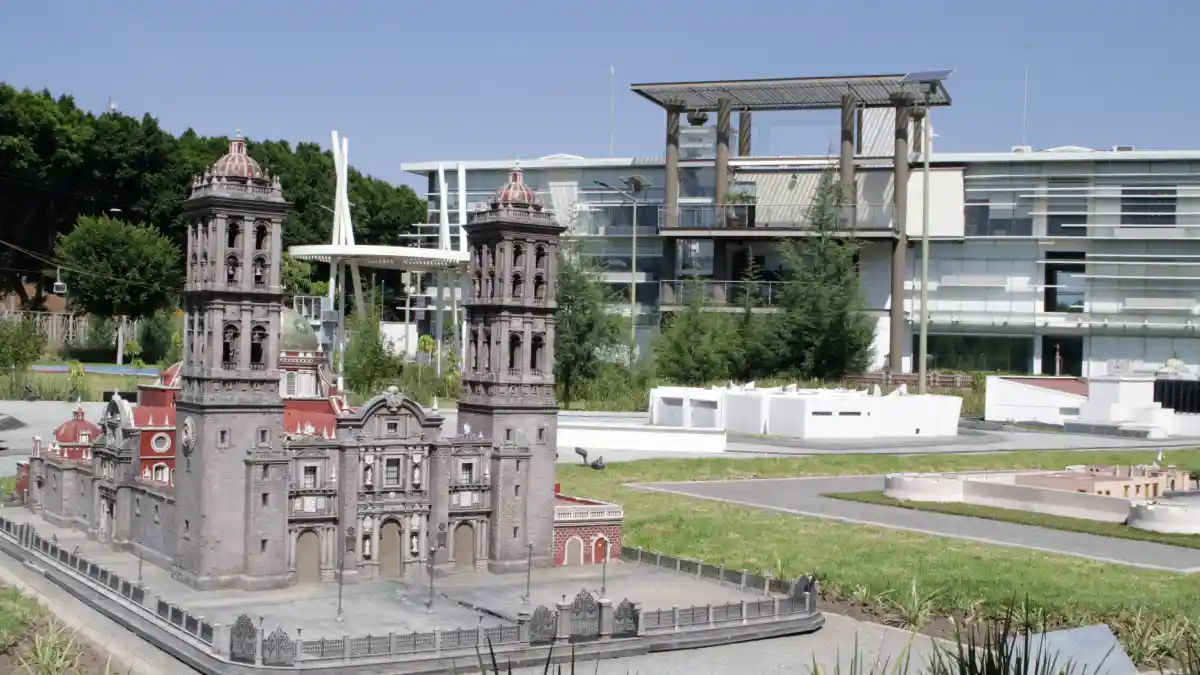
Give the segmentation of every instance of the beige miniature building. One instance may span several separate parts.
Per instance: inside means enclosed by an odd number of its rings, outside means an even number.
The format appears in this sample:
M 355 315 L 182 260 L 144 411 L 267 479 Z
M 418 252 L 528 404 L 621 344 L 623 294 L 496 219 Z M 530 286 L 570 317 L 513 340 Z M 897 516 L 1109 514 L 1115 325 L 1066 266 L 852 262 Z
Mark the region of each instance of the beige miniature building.
M 1190 474 L 1173 466 L 1161 467 L 1154 465 L 1120 466 L 1080 466 L 1068 467 L 1065 471 L 1040 474 L 1020 474 L 1015 478 L 1018 485 L 1118 497 L 1135 500 L 1156 498 L 1165 492 L 1188 489 Z

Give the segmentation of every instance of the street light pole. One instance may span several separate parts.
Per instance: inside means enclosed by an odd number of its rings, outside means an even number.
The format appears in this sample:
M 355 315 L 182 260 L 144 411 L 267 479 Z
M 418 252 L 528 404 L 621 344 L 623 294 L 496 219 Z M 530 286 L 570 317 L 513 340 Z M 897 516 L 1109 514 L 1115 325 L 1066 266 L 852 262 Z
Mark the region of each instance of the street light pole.
M 355 530 L 352 526 L 347 528 L 345 542 L 346 546 L 341 557 L 338 579 L 338 600 L 336 621 L 340 623 L 344 621 L 343 610 L 343 599 L 344 577 L 346 568 L 345 563 L 346 558 L 352 548 Z
M 527 573 L 525 594 L 523 597 L 523 604 L 528 605 L 531 598 L 531 584 L 532 554 L 534 546 L 532 542 L 527 542 Z
M 931 147 L 928 98 L 927 92 L 925 110 L 922 119 L 923 128 L 922 133 L 923 176 L 922 231 L 920 286 L 920 310 L 918 382 L 918 394 L 927 394 L 928 326 L 928 278 L 930 237 L 930 157 Z
M 636 320 L 637 314 L 636 305 L 637 265 L 636 267 L 637 247 L 638 205 L 637 194 L 651 186 L 649 181 L 641 175 L 632 175 L 622 179 L 628 188 L 624 190 L 613 186 L 602 181 L 592 181 L 596 184 L 613 191 L 630 200 L 632 204 L 632 232 L 630 274 L 630 328 L 629 365 L 633 366 L 634 353 L 636 346 Z

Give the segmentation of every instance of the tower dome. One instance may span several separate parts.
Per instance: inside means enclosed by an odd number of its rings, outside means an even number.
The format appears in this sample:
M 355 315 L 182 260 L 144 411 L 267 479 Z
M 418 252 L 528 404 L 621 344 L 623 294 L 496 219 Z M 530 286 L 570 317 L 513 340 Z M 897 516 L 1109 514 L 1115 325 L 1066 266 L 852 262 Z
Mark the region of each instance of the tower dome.
M 488 201 L 492 209 L 506 208 L 530 209 L 539 212 L 543 207 L 540 199 L 534 191 L 523 182 L 523 173 L 519 167 L 514 167 L 509 173 L 509 181 L 495 192 Z
M 238 131 L 234 138 L 230 140 L 228 152 L 214 163 L 210 170 L 210 175 L 226 178 L 236 178 L 246 180 L 266 180 L 266 175 L 258 163 L 247 154 L 245 140 Z

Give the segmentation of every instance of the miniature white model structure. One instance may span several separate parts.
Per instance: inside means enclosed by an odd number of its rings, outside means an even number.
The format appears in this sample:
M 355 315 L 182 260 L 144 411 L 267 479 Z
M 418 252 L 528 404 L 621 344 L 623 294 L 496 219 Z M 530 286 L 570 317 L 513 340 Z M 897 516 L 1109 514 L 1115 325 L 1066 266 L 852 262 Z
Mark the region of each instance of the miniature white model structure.
M 795 386 L 760 388 L 750 384 L 708 389 L 676 387 L 660 387 L 652 390 L 650 398 L 651 424 L 702 429 L 707 428 L 722 429 L 734 433 L 814 440 L 926 437 L 952 437 L 957 435 L 962 399 L 954 396 L 910 395 L 904 385 L 884 397 L 876 386 L 872 392 L 840 389 L 802 389 Z
M 458 288 L 469 257 L 461 227 L 467 220 L 467 204 L 460 194 L 457 217 L 457 244 L 452 244 L 445 174 L 443 168 L 438 171 L 441 193 L 441 209 L 438 226 L 437 247 L 431 248 L 356 244 L 348 194 L 348 140 L 333 130 L 331 134 L 336 177 L 332 239 L 329 245 L 290 246 L 289 253 L 295 259 L 330 264 L 330 277 L 328 301 L 337 318 L 335 349 L 341 355 L 344 350 L 344 322 L 347 267 L 353 277 L 353 290 L 356 308 L 364 308 L 360 271 L 362 267 L 434 274 L 437 292 L 435 305 L 436 319 L 434 323 L 435 337 L 439 352 L 436 362 L 440 373 L 444 303 L 441 289 L 448 287 Z M 459 328 L 455 335 L 455 342 L 461 346 L 465 320 L 457 305 L 456 297 L 452 292 L 450 309 Z M 463 170 L 460 166 L 459 184 L 463 184 Z
M 1107 375 L 1081 380 L 1076 378 L 988 376 L 985 398 L 985 419 L 994 422 L 1035 422 L 1063 426 L 1065 430 L 1086 433 L 1113 433 L 1159 439 L 1175 436 L 1200 436 L 1200 415 L 1176 412 L 1153 401 L 1156 377 L 1149 375 Z
M 1200 493 L 1187 491 L 1191 486 L 1190 474 L 1173 466 L 1160 467 L 1155 463 L 1150 465 L 1124 466 L 1070 466 L 1061 471 L 1021 471 L 953 474 L 921 473 L 888 474 L 885 479 L 884 495 L 897 500 L 936 503 L 960 503 L 1122 524 L 1143 530 L 1187 534 L 1200 534 Z

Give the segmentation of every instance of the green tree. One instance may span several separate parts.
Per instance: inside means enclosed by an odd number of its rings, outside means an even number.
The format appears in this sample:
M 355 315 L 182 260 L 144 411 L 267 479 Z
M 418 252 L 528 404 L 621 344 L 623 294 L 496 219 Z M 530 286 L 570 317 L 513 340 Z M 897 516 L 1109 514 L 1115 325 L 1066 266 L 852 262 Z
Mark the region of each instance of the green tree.
M 713 310 L 704 304 L 699 293 L 694 293 L 683 310 L 676 312 L 666 321 L 655 342 L 655 350 L 657 374 L 673 383 L 688 386 L 702 385 L 720 379 L 729 377 L 738 357 L 738 329 L 728 313 Z
M 37 319 L 28 316 L 23 318 L 4 320 L 0 320 L 0 373 L 7 373 L 14 370 L 22 372 L 40 358 L 47 344 L 47 337 Z
M 398 374 L 399 368 L 397 361 L 391 354 L 380 329 L 380 322 L 378 312 L 371 304 L 362 318 L 352 315 L 347 318 L 349 341 L 346 347 L 344 369 L 346 385 L 351 390 L 363 396 L 371 396 L 378 392 L 386 381 Z
M 773 316 L 763 311 L 766 304 L 764 300 L 774 289 L 763 280 L 763 272 L 750 249 L 747 256 L 748 260 L 740 285 L 734 287 L 738 294 L 736 300 L 740 311 L 733 317 L 734 329 L 734 344 L 730 351 L 730 373 L 733 379 L 744 382 L 776 373 L 779 366 L 779 357 L 785 341 L 778 331 L 779 325 Z
M 787 359 L 782 365 L 808 379 L 837 379 L 849 373 L 865 371 L 870 358 L 874 329 L 864 309 L 857 267 L 858 241 L 841 227 L 842 193 L 833 171 L 826 171 L 821 178 L 813 204 L 808 214 L 809 232 L 801 241 L 784 243 L 781 248 L 784 259 L 784 283 L 780 298 L 781 312 L 775 315 L 777 334 L 785 336 L 784 349 Z
M 606 354 L 611 354 L 622 345 L 621 317 L 608 312 L 609 293 L 596 271 L 568 250 L 559 256 L 557 278 L 555 342 L 555 359 L 554 370 L 560 398 L 564 408 L 569 408 L 577 389 L 596 374 Z
M 294 295 L 325 295 L 328 291 L 328 281 L 314 281 L 314 266 L 309 263 L 293 258 L 285 251 L 282 255 L 280 273 L 285 292 Z
M 182 280 L 179 267 L 180 253 L 177 246 L 151 226 L 133 224 L 107 216 L 81 218 L 70 234 L 59 236 L 54 253 L 62 266 L 71 305 L 92 315 L 142 318 L 172 306 L 177 299 Z

